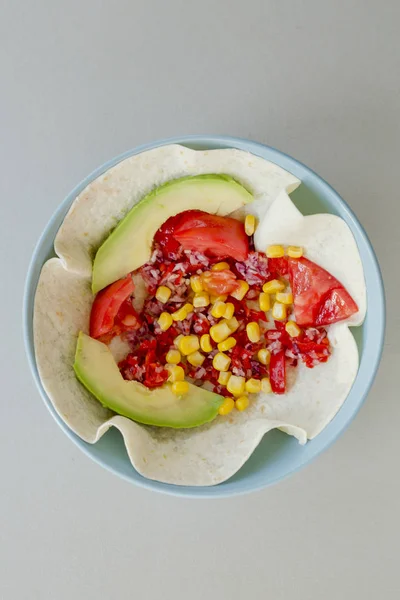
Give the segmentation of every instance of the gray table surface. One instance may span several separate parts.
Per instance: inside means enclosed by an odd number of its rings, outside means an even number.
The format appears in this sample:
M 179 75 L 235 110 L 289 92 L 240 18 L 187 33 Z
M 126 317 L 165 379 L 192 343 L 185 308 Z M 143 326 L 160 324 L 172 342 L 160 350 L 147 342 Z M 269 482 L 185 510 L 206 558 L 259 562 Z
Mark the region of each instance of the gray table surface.
M 2 295 L 0 482 L 0 598 L 5 600 L 130 599 L 280 599 L 317 600 L 399 598 L 399 363 L 399 272 L 400 46 L 398 34 L 399 1 L 351 0 L 279 0 L 127 1 L 99 2 L 82 0 L 21 2 L 3 2 L 0 15 L 1 71 L 1 197 L 0 240 Z M 247 497 L 210 501 L 179 500 L 138 489 L 96 466 L 73 445 L 53 421 L 34 386 L 24 355 L 21 330 L 21 300 L 26 269 L 36 240 L 58 203 L 81 178 L 107 159 L 131 147 L 161 137 L 190 133 L 222 133 L 252 138 L 278 148 L 300 159 L 327 179 L 352 206 L 371 237 L 386 279 L 388 326 L 384 359 L 374 386 L 359 415 L 341 439 L 311 466 L 276 486 Z

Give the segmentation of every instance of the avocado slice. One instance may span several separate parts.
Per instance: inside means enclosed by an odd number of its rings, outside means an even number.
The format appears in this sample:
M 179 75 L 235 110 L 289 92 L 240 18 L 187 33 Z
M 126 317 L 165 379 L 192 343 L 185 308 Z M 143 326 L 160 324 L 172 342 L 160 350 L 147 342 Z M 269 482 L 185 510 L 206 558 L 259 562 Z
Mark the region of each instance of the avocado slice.
M 218 415 L 218 410 L 224 400 L 222 396 L 190 384 L 190 388 L 188 393 L 180 397 L 173 394 L 168 383 L 162 387 L 150 390 L 138 382 L 124 380 L 110 351 L 106 345 L 80 332 L 75 356 L 74 369 L 78 379 L 104 406 L 120 414 L 140 423 L 162 427 L 181 428 L 190 428 L 198 426 L 213 420 Z
M 150 259 L 154 235 L 159 228 L 168 218 L 186 210 L 197 209 L 214 214 L 224 216 L 234 211 L 254 199 L 248 191 L 231 177 L 226 175 L 207 174 L 173 180 L 155 189 L 134 206 L 100 247 L 95 257 L 92 278 L 92 290 L 95 294 L 106 286 L 140 267 Z

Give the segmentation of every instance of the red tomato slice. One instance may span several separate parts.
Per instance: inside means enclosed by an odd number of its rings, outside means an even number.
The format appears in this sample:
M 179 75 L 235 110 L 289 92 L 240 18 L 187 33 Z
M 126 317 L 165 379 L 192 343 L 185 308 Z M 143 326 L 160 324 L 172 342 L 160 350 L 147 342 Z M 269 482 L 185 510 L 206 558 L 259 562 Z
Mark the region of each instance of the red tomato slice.
M 306 258 L 289 259 L 289 274 L 294 300 L 294 310 L 297 323 L 301 326 L 325 326 L 346 319 L 358 311 L 358 306 L 350 295 L 339 281 L 324 269 Z
M 286 372 L 285 357 L 285 353 L 283 349 L 277 353 L 271 355 L 270 364 L 269 366 L 270 380 L 272 391 L 276 394 L 285 394 L 285 376 Z
M 174 229 L 174 237 L 181 244 L 184 249 L 203 252 L 208 255 L 218 258 L 231 257 L 238 261 L 242 261 L 247 258 L 249 250 L 249 244 L 248 237 L 245 232 L 243 223 L 233 218 L 213 215 L 200 211 L 187 211 L 180 214 L 180 218 Z
M 237 282 L 236 277 L 232 271 L 228 270 L 224 270 L 222 271 L 217 271 L 205 272 L 202 277 L 202 279 L 204 290 L 213 295 L 224 295 L 229 294 L 235 290 L 238 286 Z
M 90 337 L 97 338 L 107 333 L 113 328 L 115 318 L 122 304 L 134 291 L 134 285 L 131 276 L 128 276 L 115 282 L 99 292 L 96 297 L 93 303 L 90 318 Z

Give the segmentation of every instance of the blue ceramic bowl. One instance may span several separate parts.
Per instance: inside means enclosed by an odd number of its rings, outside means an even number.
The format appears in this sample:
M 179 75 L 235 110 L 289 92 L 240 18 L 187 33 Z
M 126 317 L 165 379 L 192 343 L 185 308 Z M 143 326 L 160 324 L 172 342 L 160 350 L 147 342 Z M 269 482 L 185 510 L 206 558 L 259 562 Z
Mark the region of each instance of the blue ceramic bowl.
M 50 412 L 60 427 L 80 449 L 102 466 L 133 483 L 146 488 L 175 495 L 194 497 L 221 497 L 249 492 L 263 488 L 282 479 L 304 466 L 332 444 L 353 419 L 367 395 L 377 371 L 382 351 L 385 325 L 385 307 L 383 283 L 375 254 L 366 233 L 349 207 L 333 189 L 314 172 L 294 159 L 272 148 L 247 140 L 223 136 L 186 136 L 179 138 L 165 139 L 129 151 L 113 159 L 96 170 L 77 186 L 65 199 L 57 209 L 40 238 L 33 254 L 27 277 L 24 298 L 24 339 L 29 362 L 36 384 Z M 352 329 L 360 352 L 360 366 L 356 380 L 344 404 L 332 422 L 313 440 L 301 447 L 294 438 L 277 431 L 268 432 L 248 462 L 228 481 L 213 487 L 181 487 L 148 480 L 137 473 L 130 463 L 120 434 L 114 429 L 105 434 L 99 442 L 93 445 L 84 442 L 69 429 L 56 413 L 42 386 L 35 361 L 32 326 L 33 302 L 38 279 L 42 266 L 46 260 L 54 255 L 53 242 L 58 229 L 73 200 L 89 183 L 115 164 L 132 155 L 170 143 L 179 143 L 194 149 L 213 149 L 231 147 L 247 151 L 276 163 L 299 178 L 303 184 L 290 196 L 303 214 L 326 212 L 338 215 L 346 221 L 354 234 L 362 260 L 366 279 L 368 308 L 365 322 L 362 327 Z

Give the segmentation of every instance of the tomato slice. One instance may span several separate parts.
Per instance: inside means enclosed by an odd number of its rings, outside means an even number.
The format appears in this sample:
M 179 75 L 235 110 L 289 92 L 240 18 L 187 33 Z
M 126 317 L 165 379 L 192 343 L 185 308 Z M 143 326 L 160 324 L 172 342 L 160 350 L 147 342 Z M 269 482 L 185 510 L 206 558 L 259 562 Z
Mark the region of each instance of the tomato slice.
M 134 286 L 131 275 L 128 276 L 115 282 L 99 292 L 96 297 L 93 303 L 90 318 L 90 337 L 97 338 L 106 334 L 113 328 L 115 318 L 121 306 L 124 302 L 134 291 Z
M 214 215 L 201 211 L 187 211 L 180 214 L 180 220 L 175 224 L 174 231 L 174 237 L 181 244 L 184 249 L 202 252 L 212 257 L 221 258 L 231 257 L 238 261 L 242 261 L 247 258 L 249 251 L 249 242 L 248 237 L 245 232 L 243 223 L 233 218 Z
M 325 326 L 346 319 L 358 311 L 358 306 L 350 295 L 339 281 L 324 269 L 306 258 L 302 257 L 298 259 L 289 259 L 289 274 L 294 300 L 294 310 L 297 323 L 301 326 Z
M 204 290 L 213 295 L 224 295 L 229 294 L 239 287 L 237 282 L 236 277 L 232 271 L 228 270 L 224 270 L 222 271 L 208 271 L 203 274 L 202 279 Z
M 272 391 L 276 394 L 285 394 L 285 376 L 286 372 L 285 357 L 285 353 L 283 349 L 277 353 L 271 355 L 270 364 L 269 366 L 270 380 Z

